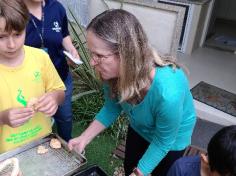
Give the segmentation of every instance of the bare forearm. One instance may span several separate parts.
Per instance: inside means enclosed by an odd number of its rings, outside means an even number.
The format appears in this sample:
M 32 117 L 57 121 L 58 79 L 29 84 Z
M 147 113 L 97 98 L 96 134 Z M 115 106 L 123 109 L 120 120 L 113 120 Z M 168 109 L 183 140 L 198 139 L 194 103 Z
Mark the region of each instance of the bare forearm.
M 69 149 L 71 150 L 73 149 L 78 152 L 81 153 L 85 148 L 93 139 L 96 136 L 100 133 L 105 129 L 105 126 L 97 120 L 94 120 L 89 126 L 80 136 L 70 140 L 68 144 Z
M 105 128 L 105 126 L 97 120 L 94 120 L 89 126 L 81 135 L 81 137 L 82 137 L 88 141 L 87 143 L 91 143 L 89 142 L 92 141 L 94 137 L 95 137 L 102 132 Z
M 71 52 L 72 50 L 76 50 L 74 46 L 70 37 L 71 36 L 68 36 L 64 38 L 62 44 L 65 50 L 66 50 Z

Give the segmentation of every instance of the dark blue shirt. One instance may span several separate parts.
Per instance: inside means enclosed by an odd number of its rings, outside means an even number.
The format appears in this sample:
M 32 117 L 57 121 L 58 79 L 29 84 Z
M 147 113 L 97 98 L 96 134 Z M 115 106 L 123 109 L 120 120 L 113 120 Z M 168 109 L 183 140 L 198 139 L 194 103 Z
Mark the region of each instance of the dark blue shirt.
M 44 20 L 40 20 L 31 14 L 30 17 L 31 17 L 26 29 L 26 37 L 25 44 L 33 47 L 40 48 L 42 47 L 42 41 L 40 37 L 40 33 L 43 38 L 44 49 L 45 48 L 47 48 L 47 51 L 62 80 L 65 80 L 69 71 L 69 68 L 64 55 L 63 52 L 62 40 L 69 35 L 68 26 L 68 22 L 65 9 L 58 1 L 54 0 L 46 0 L 45 3 L 46 3 L 44 7 L 43 8 L 43 14 L 44 14 L 42 18 Z M 43 36 L 42 33 L 42 25 L 43 27 Z M 35 26 L 33 22 L 35 22 L 36 26 Z
M 188 157 L 184 157 L 177 160 L 175 162 L 171 167 L 167 175 L 168 176 L 200 176 L 200 156 L 190 156 Z

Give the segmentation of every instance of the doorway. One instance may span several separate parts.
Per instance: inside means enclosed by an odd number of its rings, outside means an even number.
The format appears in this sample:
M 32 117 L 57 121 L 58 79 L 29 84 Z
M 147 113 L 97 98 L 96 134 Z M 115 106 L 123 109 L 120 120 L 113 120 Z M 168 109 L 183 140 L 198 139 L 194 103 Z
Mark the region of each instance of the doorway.
M 207 33 L 205 44 L 205 46 L 209 47 L 213 47 L 219 49 L 227 51 L 234 52 L 236 51 L 236 1 L 234 0 L 226 0 L 228 1 L 222 0 L 215 0 L 215 5 L 213 10 L 209 27 Z

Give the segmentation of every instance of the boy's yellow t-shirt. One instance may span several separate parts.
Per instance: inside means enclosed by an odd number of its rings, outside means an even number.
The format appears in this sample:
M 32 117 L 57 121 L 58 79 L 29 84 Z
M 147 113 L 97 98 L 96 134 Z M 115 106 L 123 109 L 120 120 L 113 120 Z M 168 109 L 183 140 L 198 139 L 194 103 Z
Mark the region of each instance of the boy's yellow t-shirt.
M 37 49 L 32 47 L 24 46 L 25 57 L 23 63 L 19 66 L 14 68 L 5 66 L 0 64 L 0 111 L 6 110 L 10 108 L 14 108 L 27 106 L 27 102 L 32 98 L 41 96 L 47 92 L 58 90 L 65 90 L 65 87 L 47 53 L 40 49 Z M 46 117 L 43 113 L 37 112 L 28 122 L 21 126 L 16 128 L 9 127 L 8 125 L 0 125 L 0 153 L 16 148 L 36 139 L 40 138 L 45 136 L 51 132 L 51 117 Z

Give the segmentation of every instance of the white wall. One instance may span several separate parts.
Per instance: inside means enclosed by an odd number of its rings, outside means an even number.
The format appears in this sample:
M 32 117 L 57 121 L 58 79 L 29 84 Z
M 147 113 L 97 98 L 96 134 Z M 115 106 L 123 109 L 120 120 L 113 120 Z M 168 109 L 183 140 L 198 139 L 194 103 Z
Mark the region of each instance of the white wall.
M 72 11 L 75 16 L 80 22 L 83 26 L 86 26 L 88 23 L 89 18 L 88 13 L 88 1 L 86 0 L 59 0 L 57 1 L 61 2 L 66 9 L 67 11 L 67 15 L 70 21 L 71 20 L 72 22 L 72 17 L 68 9 L 68 8 Z

